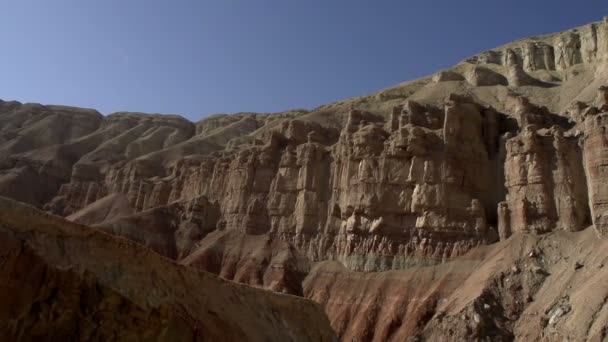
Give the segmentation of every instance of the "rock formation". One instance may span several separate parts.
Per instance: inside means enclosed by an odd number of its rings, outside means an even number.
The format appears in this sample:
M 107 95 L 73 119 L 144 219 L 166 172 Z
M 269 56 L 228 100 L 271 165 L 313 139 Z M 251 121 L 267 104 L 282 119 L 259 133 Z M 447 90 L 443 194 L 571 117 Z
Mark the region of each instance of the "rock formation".
M 339 135 L 318 125 L 292 120 L 267 133 L 267 141 L 264 145 L 253 144 L 199 158 L 180 159 L 165 171 L 169 174 L 162 179 L 152 174 L 147 160 L 137 159 L 108 166 L 104 180 L 83 183 L 81 176 L 61 187 L 56 198 L 46 208 L 62 215 L 71 214 L 112 193 L 123 193 L 133 211 L 142 213 L 113 222 L 88 222 L 144 243 L 170 257 L 185 257 L 191 250 L 191 246 L 215 228 L 252 234 L 269 234 L 296 244 L 313 260 L 338 259 L 356 270 L 402 269 L 412 264 L 440 262 L 463 253 L 472 247 L 495 239 L 497 229 L 488 225 L 487 218 L 496 216 L 492 209 L 497 203 L 483 191 L 497 183 L 492 168 L 496 167 L 499 114 L 464 97 L 453 95 L 440 106 L 426 106 L 410 101 L 393 109 L 391 127 L 384 127 L 380 117 L 354 110 L 349 113 L 346 125 Z M 174 240 L 177 233 L 188 237 L 189 241 L 181 241 L 179 247 L 159 247 Z M 140 220 L 144 220 L 147 234 L 132 231 Z M 206 218 L 192 222 L 192 211 Z M 161 230 L 165 231 L 154 243 L 150 239 Z M 185 214 L 187 223 L 179 223 Z M 470 166 L 479 171 L 470 173 Z M 151 231 L 156 222 L 159 228 Z
M 503 218 L 503 231 L 516 232 L 520 229 L 541 233 L 556 229 L 575 231 L 583 229 L 589 223 L 587 189 L 580 148 L 576 139 L 566 138 L 560 126 L 555 126 L 539 135 L 534 124 L 528 124 L 519 135 L 506 141 L 507 155 L 505 169 L 506 185 L 508 189 L 508 200 L 498 211 L 508 210 L 510 218 Z
M 608 19 L 571 30 L 517 41 L 472 57 L 432 76 L 400 84 L 376 93 L 321 106 L 312 111 L 297 110 L 268 114 L 251 113 L 219 114 L 194 123 L 175 115 L 116 113 L 104 117 L 92 110 L 0 101 L 0 194 L 35 206 L 46 211 L 137 242 L 177 262 L 207 270 L 229 280 L 314 299 L 325 307 L 335 330 L 345 339 L 380 340 L 417 336 L 422 339 L 559 338 L 602 340 L 608 333 L 597 326 L 606 322 L 604 309 L 594 307 L 591 319 L 580 321 L 572 315 L 583 299 L 550 297 L 541 287 L 550 277 L 544 272 L 560 263 L 527 262 L 514 241 L 541 244 L 549 256 L 564 255 L 536 235 L 546 234 L 547 241 L 564 236 L 589 241 L 608 232 L 608 135 L 608 67 Z M 588 330 L 568 330 L 557 324 L 564 321 L 588 324 Z M 369 285 L 374 304 L 353 301 Z M 538 321 L 525 321 L 522 317 L 532 310 L 547 310 Z M 499 256 L 516 264 L 511 270 L 494 267 Z M 407 284 L 406 290 L 383 277 L 394 276 Z M 384 304 L 383 288 L 398 304 Z M 572 255 L 596 263 L 588 256 L 574 251 Z M 568 297 L 573 291 L 560 288 L 558 292 Z M 352 281 L 353 289 L 340 291 Z M 475 292 L 465 291 L 474 284 Z
M 608 23 L 605 18 L 604 21 L 590 24 L 561 33 L 539 36 L 514 42 L 497 49 L 488 51 L 467 60 L 474 63 L 505 65 L 522 65 L 525 70 L 531 72 L 542 70 L 565 70 L 577 64 L 589 64 L 604 60 L 608 51 Z

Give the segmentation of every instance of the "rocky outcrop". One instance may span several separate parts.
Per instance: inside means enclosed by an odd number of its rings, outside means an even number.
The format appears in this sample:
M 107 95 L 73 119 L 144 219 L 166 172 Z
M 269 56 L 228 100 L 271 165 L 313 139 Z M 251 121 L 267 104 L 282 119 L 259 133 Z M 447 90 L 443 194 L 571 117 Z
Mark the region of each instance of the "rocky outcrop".
M 336 341 L 335 336 L 319 306 L 301 298 L 284 296 L 225 281 L 207 273 L 178 265 L 131 242 L 113 237 L 92 229 L 47 215 L 32 208 L 0 198 L 0 277 L 4 290 L 0 296 L 0 334 L 3 340 L 34 340 L 51 338 L 61 340 L 134 340 L 151 339 L 165 341 L 185 340 L 260 341 Z
M 605 235 L 608 231 L 608 218 L 605 213 L 608 205 L 608 194 L 604 185 L 606 180 L 607 174 L 606 166 L 608 161 L 608 137 L 606 131 L 608 123 L 608 115 L 606 112 L 608 109 L 608 102 L 606 98 L 608 90 L 605 86 L 599 89 L 596 99 L 596 106 L 587 107 L 584 113 L 584 129 L 585 134 L 584 141 L 585 163 L 589 185 L 589 192 L 591 211 L 594 226 L 600 234 Z
M 465 77 L 458 73 L 454 71 L 449 70 L 445 70 L 435 74 L 432 78 L 434 82 L 439 82 L 458 81 L 464 81 Z
M 504 236 L 523 230 L 541 233 L 557 229 L 575 231 L 583 229 L 590 223 L 586 181 L 581 155 L 581 149 L 576 138 L 564 136 L 563 131 L 558 125 L 539 133 L 535 125 L 531 124 L 524 127 L 522 133 L 506 141 L 507 157 L 505 167 L 506 186 L 508 190 L 507 202 L 499 207 L 500 226 Z
M 374 124 L 362 123 L 353 112 L 334 151 L 334 162 L 332 168 L 332 196 L 329 202 L 333 217 L 328 222 L 326 231 L 337 233 L 335 244 L 337 257 L 350 268 L 360 270 L 397 269 L 421 262 L 436 262 L 451 258 L 484 241 L 491 240 L 492 233 L 488 226 L 485 207 L 492 202 L 481 194 L 493 181 L 490 174 L 492 152 L 488 151 L 485 144 L 496 139 L 496 113 L 482 108 L 464 98 L 451 97 L 442 110 L 433 108 L 428 111 L 422 106 L 411 102 L 403 106 L 403 111 L 393 111 L 392 132 L 388 132 Z M 476 174 L 466 172 L 469 166 L 482 171 Z M 483 127 L 489 127 L 484 136 Z
M 534 125 L 539 128 L 549 128 L 553 126 L 558 126 L 564 129 L 572 128 L 576 121 L 571 118 L 553 113 L 545 106 L 539 106 L 531 102 L 529 98 L 515 93 L 510 93 L 506 100 L 511 115 L 517 122 L 517 126 L 522 129 L 529 125 Z
M 587 197 L 587 180 L 578 136 L 575 131 L 567 131 L 576 124 L 575 119 L 601 110 L 586 108 L 585 112 L 567 117 L 554 114 L 523 96 L 512 94 L 507 98 L 509 113 L 503 114 L 468 97 L 449 95 L 441 105 L 423 104 L 410 100 L 394 107 L 387 119 L 365 111 L 351 110 L 341 133 L 313 122 L 291 118 L 263 132 L 259 139 L 206 155 L 193 155 L 165 164 L 146 158 L 125 159 L 98 168 L 81 161 L 75 165 L 71 181 L 63 185 L 56 196 L 44 208 L 63 215 L 94 207 L 109 194 L 122 193 L 132 213 L 109 219 L 85 222 L 145 244 L 162 254 L 180 260 L 196 250 L 196 244 L 216 229 L 256 235 L 266 234 L 292 244 L 312 261 L 338 260 L 352 270 L 378 271 L 445 262 L 476 246 L 519 232 L 543 233 L 557 229 L 576 231 L 584 228 L 591 218 Z M 95 180 L 83 181 L 84 170 L 97 170 Z
M 474 86 L 482 87 L 483 86 L 494 86 L 501 85 L 506 86 L 509 84 L 507 78 L 503 75 L 489 68 L 482 66 L 476 66 L 470 69 L 470 70 L 465 76 L 468 82 Z
M 150 177 L 151 168 L 139 160 L 111 167 L 104 182 L 96 185 L 98 194 L 123 192 L 131 207 L 141 213 L 135 221 L 122 219 L 119 223 L 104 223 L 105 228 L 144 243 L 169 256 L 186 256 L 190 249 L 185 247 L 176 251 L 159 246 L 160 240 L 174 245 L 170 238 L 178 229 L 159 217 L 174 217 L 176 203 L 189 203 L 203 197 L 208 204 L 200 211 L 216 218 L 205 220 L 206 227 L 190 239 L 189 246 L 215 228 L 251 234 L 268 234 L 294 244 L 312 260 L 337 259 L 352 269 L 361 270 L 401 269 L 412 265 L 441 262 L 463 253 L 472 247 L 495 239 L 497 227 L 489 228 L 488 217 L 495 222 L 495 199 L 483 191 L 497 182 L 493 168 L 497 167 L 498 124 L 499 114 L 464 97 L 451 96 L 442 107 L 426 106 L 411 101 L 395 108 L 389 122 L 385 126 L 381 118 L 358 111 L 352 111 L 337 143 L 333 132 L 318 125 L 292 120 L 269 132 L 264 146 L 255 144 L 205 157 L 180 160 L 171 167 L 164 178 Z M 148 230 L 155 225 L 133 223 L 150 215 L 167 231 L 154 242 L 134 236 L 152 237 L 152 232 L 135 234 L 132 227 L 145 226 Z M 478 173 L 468 172 L 472 166 Z
M 513 65 L 521 65 L 524 70 L 533 72 L 540 70 L 564 70 L 578 64 L 594 63 L 598 61 L 603 61 L 608 54 L 608 20 L 591 24 L 557 34 L 534 37 L 508 44 L 502 48 L 488 51 L 468 59 L 469 62 L 482 64 Z

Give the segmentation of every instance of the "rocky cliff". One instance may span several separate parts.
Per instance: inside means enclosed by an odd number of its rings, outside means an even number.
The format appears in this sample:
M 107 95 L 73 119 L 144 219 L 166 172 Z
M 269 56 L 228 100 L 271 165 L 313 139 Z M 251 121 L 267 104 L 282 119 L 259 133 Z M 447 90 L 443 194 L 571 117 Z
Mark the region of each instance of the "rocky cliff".
M 215 115 L 194 124 L 178 116 L 119 112 L 105 117 L 89 109 L 0 102 L 0 193 L 61 216 L 131 239 L 183 264 L 195 266 L 239 282 L 311 298 L 324 305 L 336 331 L 345 339 L 380 340 L 414 335 L 435 339 L 499 336 L 507 340 L 528 334 L 521 318 L 545 282 L 535 272 L 523 291 L 509 292 L 494 285 L 502 271 L 490 266 L 481 290 L 470 296 L 484 296 L 492 291 L 493 300 L 514 299 L 489 316 L 496 321 L 476 321 L 477 326 L 459 325 L 463 330 L 450 329 L 439 297 L 450 296 L 475 279 L 488 257 L 479 251 L 500 240 L 505 249 L 518 249 L 514 241 L 544 241 L 531 235 L 564 236 L 604 236 L 608 230 L 607 202 L 608 118 L 608 19 L 567 31 L 525 39 L 473 56 L 447 70 L 368 95 L 324 105 L 311 111 L 297 110 L 268 114 L 250 113 Z M 335 305 L 337 289 L 350 280 L 362 287 L 373 284 L 395 290 L 391 297 L 409 302 L 416 292 L 419 303 L 385 309 L 369 304 L 371 319 L 357 316 L 354 305 Z M 474 318 L 480 299 L 471 297 L 471 301 L 451 309 L 452 320 L 459 314 Z M 404 294 L 382 279 L 388 274 L 412 285 Z M 602 339 L 607 332 L 592 328 L 575 336 Z M 467 262 L 469 255 L 484 255 L 478 262 Z M 445 265 L 461 265 L 456 275 Z M 390 326 L 377 326 L 386 319 L 390 315 Z M 509 260 L 520 265 L 522 254 Z M 604 314 L 596 309 L 594 322 Z

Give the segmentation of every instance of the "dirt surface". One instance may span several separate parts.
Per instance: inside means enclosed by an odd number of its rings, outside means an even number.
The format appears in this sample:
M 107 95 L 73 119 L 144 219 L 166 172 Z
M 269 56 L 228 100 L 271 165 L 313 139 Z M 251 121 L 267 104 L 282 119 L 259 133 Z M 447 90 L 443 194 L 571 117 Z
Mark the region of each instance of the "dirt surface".
M 294 296 L 282 295 L 226 281 L 208 273 L 177 264 L 133 242 L 51 216 L 30 207 L 0 197 L 0 275 L 2 291 L 0 297 L 0 335 L 2 340 L 20 341 L 41 340 L 67 340 L 222 341 L 335 341 L 335 336 L 318 304 Z

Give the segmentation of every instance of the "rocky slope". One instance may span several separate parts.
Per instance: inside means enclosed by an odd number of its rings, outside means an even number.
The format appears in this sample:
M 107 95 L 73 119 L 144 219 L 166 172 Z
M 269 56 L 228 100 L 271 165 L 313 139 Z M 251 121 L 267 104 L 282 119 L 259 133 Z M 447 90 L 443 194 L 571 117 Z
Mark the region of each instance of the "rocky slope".
M 0 298 L 0 334 L 2 340 L 88 340 L 213 341 L 334 341 L 335 336 L 320 308 L 312 302 L 295 297 L 275 294 L 228 282 L 210 274 L 176 264 L 131 242 L 42 213 L 30 207 L 0 197 L 0 276 L 2 287 Z
M 543 326 L 541 335 L 533 335 L 525 315 L 540 293 L 543 310 L 552 310 L 542 289 L 545 279 L 517 279 L 526 290 L 510 292 L 494 284 L 504 271 L 492 264 L 499 246 L 506 246 L 509 265 L 524 263 L 517 243 L 543 244 L 566 234 L 585 236 L 584 243 L 597 243 L 590 236 L 608 233 L 606 172 L 608 92 L 608 19 L 564 32 L 525 39 L 476 55 L 434 75 L 405 83 L 368 95 L 325 105 L 311 111 L 297 110 L 271 114 L 245 113 L 213 116 L 194 124 L 178 116 L 117 113 L 104 117 L 89 109 L 0 102 L 0 193 L 78 222 L 133 240 L 181 263 L 205 269 L 232 280 L 277 291 L 306 296 L 323 304 L 335 330 L 345 339 L 378 340 L 416 336 L 423 338 L 547 338 L 552 332 Z M 355 289 L 345 295 L 360 295 L 360 288 L 370 289 L 369 298 L 380 304 L 384 288 L 405 304 L 401 306 L 361 304 L 372 310 L 361 316 L 357 304 L 336 305 L 347 284 Z M 607 323 L 599 307 L 587 332 L 556 330 L 556 335 L 603 339 L 606 331 L 595 327 Z M 470 293 L 470 300 L 444 310 L 438 298 L 469 289 L 473 280 L 481 290 Z M 516 298 L 500 304 L 503 311 L 482 316 L 478 305 L 488 291 L 496 301 Z M 455 323 L 456 316 L 473 317 L 478 326 Z M 558 289 L 561 296 L 575 296 L 571 289 Z M 396 284 L 409 283 L 407 292 Z M 548 234 L 547 241 L 535 235 Z
M 425 341 L 559 341 L 606 341 L 608 337 L 608 290 L 604 285 L 608 280 L 608 273 L 606 269 L 608 240 L 598 238 L 593 228 L 575 233 L 560 231 L 540 236 L 518 234 L 505 241 L 476 249 L 463 256 L 441 265 L 411 268 L 404 271 L 365 273 L 348 271 L 341 264 L 329 261 L 317 264 L 304 281 L 304 295 L 320 303 L 325 307 L 334 328 L 343 340 L 388 341 L 420 340 Z

